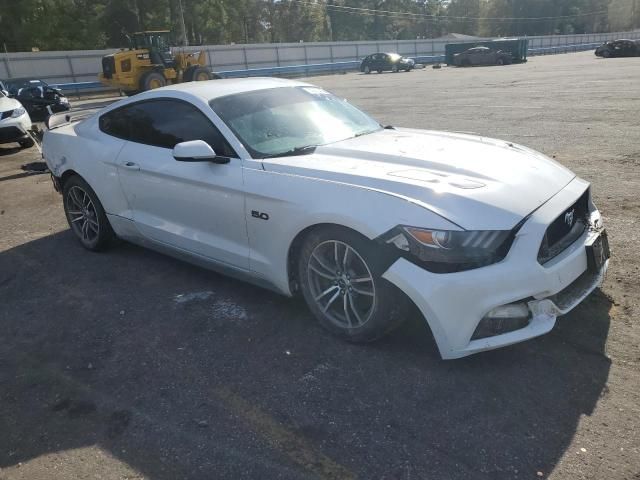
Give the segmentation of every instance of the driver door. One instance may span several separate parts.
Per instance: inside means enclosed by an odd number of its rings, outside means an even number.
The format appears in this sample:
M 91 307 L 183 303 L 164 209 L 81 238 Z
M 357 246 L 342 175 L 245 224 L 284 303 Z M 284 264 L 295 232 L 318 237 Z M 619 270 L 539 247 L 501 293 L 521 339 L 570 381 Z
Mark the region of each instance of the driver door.
M 249 254 L 244 205 L 243 164 L 210 119 L 200 110 L 188 102 L 165 98 L 138 102 L 110 112 L 100 118 L 100 129 L 128 139 L 117 158 L 118 176 L 129 206 L 134 223 L 141 235 L 155 242 L 241 269 L 249 269 Z M 211 162 L 187 162 L 175 160 L 171 152 L 177 143 L 197 139 L 206 141 L 220 155 L 231 158 L 228 164 L 215 164 Z

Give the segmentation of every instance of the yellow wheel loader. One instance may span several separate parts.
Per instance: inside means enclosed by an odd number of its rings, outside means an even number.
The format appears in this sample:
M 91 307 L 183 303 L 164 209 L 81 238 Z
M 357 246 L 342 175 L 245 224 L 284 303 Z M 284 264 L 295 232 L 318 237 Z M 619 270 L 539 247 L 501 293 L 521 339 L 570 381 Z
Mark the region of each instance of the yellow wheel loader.
M 169 84 L 193 81 L 201 81 L 221 78 L 206 67 L 206 55 L 204 51 L 196 52 L 178 52 L 174 54 L 171 50 L 169 39 L 170 31 L 146 31 L 133 34 L 129 48 L 103 57 L 102 62 L 102 72 L 99 76 L 100 80 L 104 85 L 119 89 L 129 95 L 148 90 L 162 87 Z

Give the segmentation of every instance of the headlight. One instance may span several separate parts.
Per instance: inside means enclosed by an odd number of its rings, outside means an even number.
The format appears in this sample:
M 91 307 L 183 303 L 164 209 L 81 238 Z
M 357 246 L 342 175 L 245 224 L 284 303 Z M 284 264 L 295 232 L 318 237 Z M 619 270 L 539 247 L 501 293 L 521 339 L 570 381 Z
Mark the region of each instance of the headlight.
M 430 271 L 441 272 L 451 272 L 472 269 L 498 262 L 506 256 L 515 235 L 516 230 L 458 231 L 451 231 L 428 229 L 405 226 L 398 226 L 381 236 L 380 240 L 386 244 L 394 246 L 404 252 L 403 256 L 411 260 L 416 261 Z
M 25 114 L 26 112 L 26 111 L 23 107 L 19 107 L 19 108 L 14 109 L 11 115 L 11 118 L 17 118 Z
M 68 104 L 69 102 L 68 98 L 66 97 L 60 97 L 59 99 L 61 104 Z

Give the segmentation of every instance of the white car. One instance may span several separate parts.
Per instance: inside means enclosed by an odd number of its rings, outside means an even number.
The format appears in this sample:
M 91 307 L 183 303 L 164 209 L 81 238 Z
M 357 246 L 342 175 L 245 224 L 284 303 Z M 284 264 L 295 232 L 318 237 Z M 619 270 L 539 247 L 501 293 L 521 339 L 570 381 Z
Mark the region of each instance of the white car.
M 44 137 L 43 152 L 58 191 L 62 192 L 67 221 L 82 244 L 91 251 L 105 248 L 115 236 L 249 280 L 288 296 L 300 292 L 323 326 L 349 341 L 366 342 L 382 336 L 403 320 L 410 302 L 415 304 L 430 327 L 442 357 L 449 359 L 507 345 L 547 333 L 558 317 L 573 308 L 601 283 L 608 265 L 609 249 L 600 214 L 593 204 L 588 183 L 546 156 L 513 143 L 462 134 L 384 127 L 347 102 L 315 86 L 297 81 L 253 78 L 189 83 L 152 90 L 120 101 L 79 122 L 54 119 Z
M 29 115 L 26 110 L 19 101 L 8 97 L 4 92 L 0 91 L 0 144 L 14 142 L 19 143 L 21 147 L 28 148 L 34 146 L 34 141 L 28 132 L 32 127 L 32 123 Z

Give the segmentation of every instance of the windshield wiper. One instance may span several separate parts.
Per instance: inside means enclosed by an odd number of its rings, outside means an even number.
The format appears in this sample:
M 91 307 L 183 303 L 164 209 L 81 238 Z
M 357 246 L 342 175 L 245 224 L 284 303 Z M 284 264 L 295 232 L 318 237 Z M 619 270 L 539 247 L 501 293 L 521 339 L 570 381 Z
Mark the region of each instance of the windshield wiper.
M 284 152 L 269 154 L 262 157 L 263 159 L 272 158 L 301 155 L 306 154 L 310 154 L 314 152 L 318 145 L 308 145 L 306 146 L 302 146 L 291 149 Z
M 355 134 L 353 138 L 360 137 L 366 135 L 368 135 L 380 131 L 380 129 L 375 129 L 373 130 L 369 130 L 357 133 L 358 134 Z

